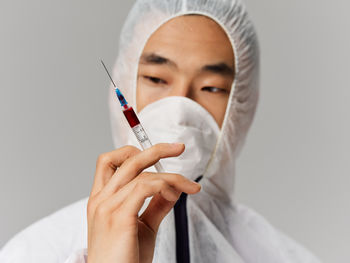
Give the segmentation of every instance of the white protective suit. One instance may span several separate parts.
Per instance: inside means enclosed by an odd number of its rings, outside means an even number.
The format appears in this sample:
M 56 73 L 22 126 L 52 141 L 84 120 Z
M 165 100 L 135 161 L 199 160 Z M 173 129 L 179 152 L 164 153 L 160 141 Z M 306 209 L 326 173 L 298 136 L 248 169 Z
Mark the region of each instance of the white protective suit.
M 200 263 L 282 263 L 293 262 L 314 263 L 319 262 L 312 254 L 269 224 L 265 219 L 249 208 L 235 202 L 233 195 L 235 172 L 235 162 L 253 118 L 257 103 L 259 79 L 259 56 L 257 38 L 252 24 L 241 1 L 236 0 L 141 0 L 136 2 L 127 19 L 122 31 L 118 56 L 113 73 L 114 78 L 130 104 L 137 108 L 136 101 L 137 67 L 139 58 L 150 35 L 168 20 L 181 15 L 193 13 L 205 15 L 217 22 L 227 34 L 235 54 L 235 74 L 223 124 L 221 130 L 207 110 L 194 101 L 184 97 L 167 97 L 146 106 L 139 114 L 140 120 L 153 143 L 164 142 L 185 142 L 186 151 L 179 157 L 160 160 L 166 171 L 179 173 L 194 180 L 199 180 L 202 186 L 200 193 L 190 196 L 182 195 L 173 210 L 169 213 L 161 224 L 157 238 L 153 263 Z M 10 240 L 0 252 L 0 263 L 30 262 L 35 263 L 63 262 L 68 263 L 86 263 L 87 232 L 86 209 L 87 197 L 33 224 Z M 126 122 L 112 88 L 110 98 L 111 120 L 115 146 L 119 147 L 126 144 L 139 145 Z

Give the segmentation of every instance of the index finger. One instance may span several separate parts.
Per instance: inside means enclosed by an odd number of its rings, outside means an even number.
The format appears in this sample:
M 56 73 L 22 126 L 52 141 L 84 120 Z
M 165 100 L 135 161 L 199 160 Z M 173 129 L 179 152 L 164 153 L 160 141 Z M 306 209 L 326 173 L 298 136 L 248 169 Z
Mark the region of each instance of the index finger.
M 185 145 L 181 143 L 159 143 L 131 157 L 122 164 L 116 173 L 114 173 L 118 176 L 113 176 L 105 186 L 102 192 L 109 195 L 116 191 L 128 183 L 141 173 L 145 169 L 153 165 L 161 159 L 163 158 L 179 156 L 185 149 Z

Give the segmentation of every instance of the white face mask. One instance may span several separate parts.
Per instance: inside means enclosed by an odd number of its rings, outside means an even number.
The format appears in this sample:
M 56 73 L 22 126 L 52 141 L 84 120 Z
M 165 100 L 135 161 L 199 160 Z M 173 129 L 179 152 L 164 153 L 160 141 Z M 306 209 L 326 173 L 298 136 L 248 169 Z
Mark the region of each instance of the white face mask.
M 200 105 L 194 101 L 188 98 L 179 96 L 170 96 L 152 103 L 143 108 L 138 115 L 140 121 L 153 144 L 164 142 L 166 143 L 181 142 L 185 144 L 185 150 L 180 156 L 162 159 L 161 162 L 166 172 L 178 173 L 190 179 L 194 180 L 204 173 L 213 152 L 220 130 L 218 125 L 210 113 Z M 140 147 L 134 135 L 130 129 L 128 136 L 128 144 Z M 152 167 L 146 171 L 155 171 Z

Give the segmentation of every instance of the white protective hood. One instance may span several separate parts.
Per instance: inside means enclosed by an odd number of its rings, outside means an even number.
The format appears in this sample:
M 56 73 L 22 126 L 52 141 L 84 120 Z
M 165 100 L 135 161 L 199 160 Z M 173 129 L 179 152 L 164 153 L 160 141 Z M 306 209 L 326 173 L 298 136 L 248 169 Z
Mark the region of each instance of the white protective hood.
M 159 107 L 170 107 L 169 112 L 184 107 L 192 114 L 183 116 L 192 120 L 196 111 L 203 123 L 195 122 L 194 128 L 199 139 L 192 144 L 200 144 L 201 150 L 192 156 L 200 156 L 202 162 L 206 162 L 205 169 L 197 168 L 203 176 L 200 182 L 202 186 L 201 192 L 180 199 L 173 210 L 166 216 L 160 227 L 157 238 L 153 263 L 187 263 L 179 257 L 178 247 L 183 249 L 186 245 L 178 231 L 187 232 L 188 249 L 190 263 L 315 263 L 319 262 L 310 252 L 273 227 L 261 216 L 247 207 L 236 203 L 234 197 L 235 162 L 252 121 L 258 100 L 259 56 L 257 38 L 252 24 L 247 15 L 245 7 L 240 0 L 138 0 L 135 4 L 128 16 L 121 34 L 118 57 L 113 72 L 113 76 L 130 104 L 136 108 L 136 92 L 138 61 L 148 39 L 159 27 L 170 19 L 185 14 L 195 13 L 205 15 L 217 22 L 227 34 L 232 45 L 235 57 L 235 77 L 229 98 L 221 131 L 206 110 L 197 103 L 186 98 L 166 98 L 147 105 L 138 115 L 146 130 L 153 127 L 151 122 L 152 112 L 156 112 Z M 36 222 L 13 237 L 0 251 L 0 263 L 17 263 L 21 262 L 36 263 L 52 262 L 81 263 L 86 262 L 87 232 L 86 208 L 88 198 L 84 198 Z M 130 130 L 111 87 L 109 102 L 114 143 L 117 148 L 130 143 Z M 164 121 L 166 129 L 169 122 L 181 124 L 181 119 L 176 119 L 174 114 Z M 205 141 L 197 129 L 205 130 L 213 143 L 201 142 Z M 150 133 L 151 142 L 155 143 L 160 139 Z M 170 162 L 165 167 L 178 167 Z M 199 153 L 209 151 L 205 158 Z M 194 150 L 193 146 L 185 149 Z
M 224 194 L 225 198 L 233 193 L 235 164 L 235 160 L 241 148 L 255 112 L 258 97 L 259 59 L 257 38 L 252 23 L 248 18 L 244 7 L 240 1 L 224 0 L 213 1 L 183 0 L 142 0 L 136 2 L 128 16 L 121 33 L 118 56 L 113 72 L 113 76 L 130 104 L 137 109 L 136 98 L 136 91 L 138 62 L 144 47 L 149 37 L 163 24 L 175 17 L 191 13 L 201 14 L 209 17 L 218 23 L 226 33 L 232 45 L 235 57 L 235 79 L 232 86 L 228 101 L 225 118 L 223 122 L 221 131 L 205 177 L 211 180 L 210 191 L 216 194 Z M 110 98 L 110 108 L 113 140 L 116 148 L 127 144 L 127 135 L 129 128 L 120 109 L 120 103 L 116 100 L 113 88 L 111 85 Z

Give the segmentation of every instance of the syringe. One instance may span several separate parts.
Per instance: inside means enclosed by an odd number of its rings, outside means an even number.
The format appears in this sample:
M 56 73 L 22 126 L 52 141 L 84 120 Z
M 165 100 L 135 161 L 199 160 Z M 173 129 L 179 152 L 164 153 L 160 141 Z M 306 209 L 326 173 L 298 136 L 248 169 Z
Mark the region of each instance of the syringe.
M 135 135 L 143 150 L 144 150 L 152 146 L 152 144 L 148 137 L 139 120 L 136 114 L 131 106 L 128 106 L 128 104 L 125 98 L 119 89 L 115 84 L 105 65 L 103 61 L 101 59 L 101 62 L 115 88 L 115 92 L 122 107 L 123 113 L 129 124 Z M 164 169 L 159 161 L 158 162 L 154 164 L 155 168 L 159 173 L 164 172 Z

